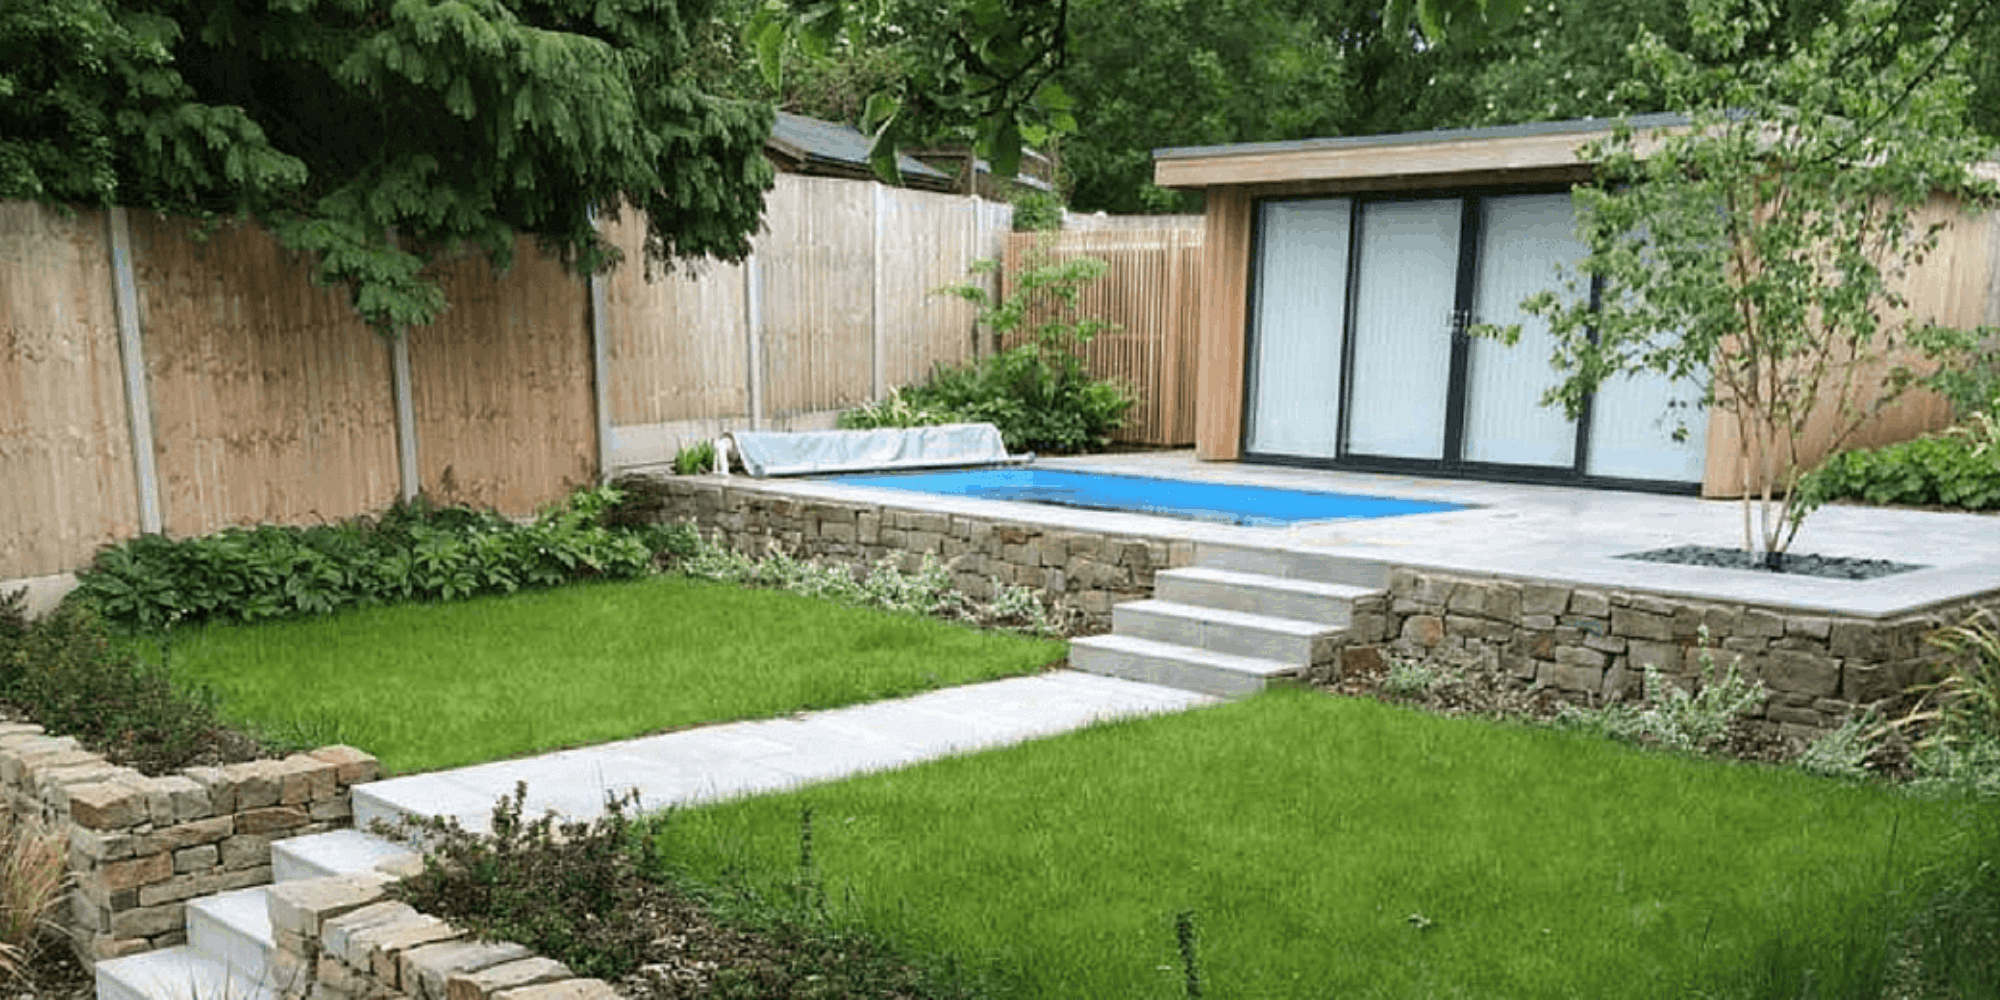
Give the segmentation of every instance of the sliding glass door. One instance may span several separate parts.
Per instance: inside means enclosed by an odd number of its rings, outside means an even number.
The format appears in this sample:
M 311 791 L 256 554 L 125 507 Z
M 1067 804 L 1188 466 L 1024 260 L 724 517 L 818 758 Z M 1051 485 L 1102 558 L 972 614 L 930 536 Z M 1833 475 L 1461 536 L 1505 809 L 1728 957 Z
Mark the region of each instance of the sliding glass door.
M 1377 201 L 1361 205 L 1351 342 L 1353 364 L 1348 396 L 1346 451 L 1356 454 L 1389 458 L 1442 460 L 1445 455 L 1448 393 L 1452 355 L 1463 203 L 1457 198 L 1414 201 Z
M 1583 428 L 1540 400 L 1560 379 L 1550 363 L 1555 343 L 1546 323 L 1519 308 L 1524 297 L 1549 289 L 1575 303 L 1591 294 L 1586 283 L 1566 288 L 1584 251 L 1576 239 L 1570 195 L 1565 191 L 1462 194 L 1439 197 L 1348 197 L 1261 202 L 1253 277 L 1244 449 L 1253 458 L 1302 460 L 1346 466 L 1547 481 L 1634 481 L 1682 488 L 1701 478 L 1703 422 L 1693 410 L 1687 441 L 1672 441 L 1673 421 L 1661 419 L 1671 399 L 1695 399 L 1699 387 L 1643 377 L 1609 382 L 1591 402 Z M 1521 326 L 1520 342 L 1512 346 L 1466 334 L 1471 323 Z
M 1555 343 L 1547 323 L 1521 310 L 1520 302 L 1531 294 L 1558 287 L 1563 275 L 1558 266 L 1575 264 L 1585 251 L 1575 237 L 1571 196 L 1563 193 L 1499 196 L 1479 199 L 1479 229 L 1473 298 L 1474 322 L 1522 327 L 1521 339 L 1513 347 L 1487 338 L 1468 338 L 1463 457 L 1465 462 L 1559 468 L 1575 465 L 1577 426 L 1559 408 L 1540 406 L 1542 395 L 1559 380 L 1550 362 Z M 1574 302 L 1576 292 L 1564 296 Z
M 1341 327 L 1345 315 L 1351 206 L 1348 198 L 1303 202 L 1268 202 L 1260 208 L 1259 235 L 1263 265 L 1258 268 L 1251 311 L 1255 325 L 1249 391 L 1258 404 L 1251 409 L 1245 433 L 1250 451 L 1328 459 L 1336 457 L 1342 360 Z

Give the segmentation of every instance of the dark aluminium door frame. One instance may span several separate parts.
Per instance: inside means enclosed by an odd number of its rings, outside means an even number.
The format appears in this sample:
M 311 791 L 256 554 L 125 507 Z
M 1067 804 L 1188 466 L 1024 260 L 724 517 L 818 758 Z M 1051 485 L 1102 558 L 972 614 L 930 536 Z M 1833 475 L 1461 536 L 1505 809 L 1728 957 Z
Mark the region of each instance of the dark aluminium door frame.
M 1567 468 L 1463 461 L 1473 310 L 1484 200 L 1498 195 L 1563 193 L 1570 189 L 1562 184 L 1442 189 L 1406 192 L 1293 195 L 1255 199 L 1251 215 L 1253 228 L 1246 300 L 1239 446 L 1245 462 L 1374 472 L 1415 474 L 1505 482 L 1582 486 L 1674 494 L 1699 494 L 1701 484 L 1588 475 L 1592 401 L 1587 399 L 1576 423 L 1573 461 Z M 1446 404 L 1444 457 L 1439 460 L 1364 455 L 1348 451 L 1353 374 L 1354 328 L 1362 248 L 1362 215 L 1371 203 L 1450 199 L 1461 201 L 1459 251 L 1451 326 L 1451 347 Z M 1264 248 L 1264 206 L 1269 203 L 1340 199 L 1349 199 L 1348 248 L 1341 354 L 1336 458 L 1332 459 L 1250 451 L 1248 445 L 1256 399 L 1254 375 L 1260 272 Z M 1592 309 L 1598 308 L 1602 279 L 1593 279 L 1590 291 Z

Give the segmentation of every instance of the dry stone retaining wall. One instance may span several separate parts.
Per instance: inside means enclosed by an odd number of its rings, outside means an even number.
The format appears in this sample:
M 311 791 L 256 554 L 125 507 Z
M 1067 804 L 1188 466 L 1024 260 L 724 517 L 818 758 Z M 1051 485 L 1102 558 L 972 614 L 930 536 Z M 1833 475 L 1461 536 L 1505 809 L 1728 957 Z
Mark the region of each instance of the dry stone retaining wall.
M 976 599 L 990 597 L 993 581 L 1036 589 L 1060 611 L 1076 614 L 1092 630 L 1108 629 L 1112 604 L 1151 596 L 1155 571 L 1193 562 L 1193 543 L 1069 529 L 971 515 L 913 511 L 867 503 L 825 501 L 689 478 L 631 476 L 616 483 L 628 493 L 627 516 L 658 522 L 691 521 L 704 535 L 746 555 L 763 556 L 774 543 L 793 555 L 870 565 L 888 557 L 912 572 L 925 554 L 935 555 L 950 572 L 953 586 Z
M 441 920 L 387 897 L 387 887 L 398 877 L 395 873 L 366 872 L 282 883 L 271 890 L 270 909 L 275 948 L 270 970 L 272 984 L 285 1000 L 615 1000 L 619 995 L 603 980 L 576 977 L 565 966 L 511 942 L 479 941 Z
M 70 930 L 80 958 L 87 962 L 184 943 L 186 899 L 271 882 L 271 840 L 324 831 L 351 824 L 350 786 L 375 779 L 380 770 L 375 758 L 349 747 L 335 746 L 276 760 L 184 769 L 180 774 L 150 778 L 83 749 L 73 738 L 48 736 L 38 724 L 0 723 L 0 794 L 13 816 L 38 818 L 63 838 L 73 882 L 69 905 L 59 915 Z
M 1853 618 L 1600 588 L 1399 568 L 1392 572 L 1388 594 L 1356 614 L 1355 643 L 1379 643 L 1395 654 L 1423 661 L 1478 664 L 1594 701 L 1635 698 L 1643 694 L 1643 669 L 1651 665 L 1686 685 L 1701 672 L 1703 628 L 1718 669 L 1739 662 L 1745 677 L 1761 681 L 1771 693 L 1761 717 L 1785 735 L 1810 736 L 1841 723 L 1858 706 L 1893 706 L 1911 685 L 1925 681 L 1947 655 L 1924 639 L 1937 628 L 1960 624 L 1981 607 L 2000 611 L 2000 595 L 1989 595 L 1925 612 L 1884 619 Z

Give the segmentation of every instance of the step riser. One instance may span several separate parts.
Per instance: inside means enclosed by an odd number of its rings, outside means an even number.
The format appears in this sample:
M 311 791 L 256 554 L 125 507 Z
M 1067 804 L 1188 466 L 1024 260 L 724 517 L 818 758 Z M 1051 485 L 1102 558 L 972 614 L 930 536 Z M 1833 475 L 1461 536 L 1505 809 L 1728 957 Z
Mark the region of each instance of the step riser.
M 1304 636 L 1266 630 L 1234 623 L 1208 621 L 1157 612 L 1133 604 L 1113 607 L 1113 630 L 1115 634 L 1192 647 L 1233 655 L 1267 659 L 1304 666 L 1330 660 L 1337 652 L 1336 636 Z
M 1238 583 L 1176 577 L 1164 573 L 1156 576 L 1154 596 L 1159 599 L 1201 606 L 1312 622 L 1334 628 L 1350 625 L 1352 609 L 1349 600 Z
M 1199 565 L 1235 571 L 1379 589 L 1388 586 L 1389 564 L 1314 553 L 1245 548 L 1204 543 L 1197 545 L 1195 563 Z
M 1251 695 L 1267 685 L 1263 678 L 1217 669 L 1198 663 L 1087 646 L 1072 646 L 1069 666 L 1085 672 L 1225 697 Z
M 187 915 L 188 945 L 195 950 L 225 963 L 245 982 L 260 982 L 266 978 L 272 946 L 270 942 L 256 939 L 200 910 L 190 908 Z

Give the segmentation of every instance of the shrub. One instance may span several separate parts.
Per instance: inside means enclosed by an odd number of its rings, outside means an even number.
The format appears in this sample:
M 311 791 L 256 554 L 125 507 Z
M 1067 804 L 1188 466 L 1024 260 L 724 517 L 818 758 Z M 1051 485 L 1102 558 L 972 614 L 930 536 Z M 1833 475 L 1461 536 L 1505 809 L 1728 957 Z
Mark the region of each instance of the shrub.
M 648 572 L 661 536 L 607 528 L 601 521 L 621 495 L 609 486 L 577 491 L 563 503 L 546 508 L 532 524 L 520 525 L 494 512 L 460 507 L 435 507 L 422 500 L 394 506 L 379 517 L 323 526 L 235 528 L 183 541 L 150 534 L 100 551 L 90 568 L 79 574 L 78 599 L 93 601 L 107 621 L 131 631 L 158 631 L 186 621 L 248 622 L 414 599 L 456 599 L 483 593 L 505 593 L 593 577 L 628 578 Z
M 1814 740 L 1792 763 L 1808 773 L 1824 777 L 1854 779 L 1867 777 L 1870 773 L 1866 763 L 1874 750 L 1880 730 L 1872 713 L 1865 712 L 1860 715 L 1850 717 L 1837 729 Z
M 149 664 L 114 646 L 101 619 L 86 601 L 68 601 L 32 626 L 0 658 L 0 695 L 23 708 L 50 731 L 72 736 L 113 761 L 156 775 L 223 753 L 238 760 L 256 757 L 261 749 L 254 740 L 225 729 L 218 720 L 214 699 L 206 690 L 174 684 L 165 664 Z
M 671 464 L 676 475 L 692 475 L 714 471 L 716 464 L 716 453 L 714 441 L 704 440 L 679 448 Z
M 1800 481 L 1801 503 L 1810 507 L 1829 500 L 1851 499 L 1877 504 L 1941 505 L 1975 510 L 2000 509 L 2000 411 L 1990 409 L 1970 415 L 1965 421 L 1941 433 L 1878 448 L 1852 450 L 1836 454 Z
M 1064 219 L 1064 203 L 1060 195 L 1053 192 L 1024 188 L 1016 191 L 1011 199 L 1013 208 L 1012 227 L 1017 232 L 1060 230 Z
M 1732 724 L 1762 703 L 1769 694 L 1760 683 L 1742 678 L 1736 662 L 1718 674 L 1706 627 L 1701 632 L 1700 670 L 1694 693 L 1668 681 L 1655 665 L 1644 666 L 1645 704 L 1641 706 L 1616 704 L 1595 710 L 1565 708 L 1558 721 L 1565 725 L 1595 731 L 1615 739 L 1651 743 L 1686 752 L 1706 751 L 1724 736 Z
M 843 413 L 838 422 L 842 428 L 904 427 L 953 422 L 987 422 L 998 427 L 1009 450 L 1075 452 L 1104 447 L 1136 400 L 1127 387 L 1116 381 L 1092 379 L 1076 350 L 1110 327 L 1098 320 L 1072 318 L 1081 289 L 1101 277 L 1108 265 L 1100 259 L 1084 257 L 1058 261 L 1037 257 L 1013 276 L 1015 290 L 996 302 L 982 286 L 967 284 L 945 289 L 979 306 L 981 319 L 999 339 L 1025 332 L 1026 341 L 985 359 L 958 366 L 937 366 L 925 384 L 904 388 L 883 401 Z M 989 273 L 996 269 L 992 261 L 980 261 L 974 272 Z
M 636 797 L 608 797 L 604 814 L 592 821 L 560 821 L 552 812 L 534 820 L 523 817 L 526 784 L 494 806 L 490 836 L 467 831 L 452 817 L 404 820 L 404 834 L 414 828 L 425 847 L 423 871 L 400 882 L 392 894 L 423 912 L 441 917 L 484 938 L 510 940 L 560 962 L 580 975 L 614 979 L 636 968 L 652 935 L 643 922 L 619 918 L 633 909 L 645 885 L 629 848 L 634 832 L 626 810 L 636 808 Z
M 1059 635 L 1063 630 L 1031 588 L 992 581 L 992 599 L 981 603 L 951 586 L 950 575 L 934 554 L 925 553 L 915 573 L 905 573 L 892 558 L 884 558 L 864 573 L 840 563 L 822 563 L 794 558 L 774 542 L 761 560 L 697 537 L 696 550 L 676 565 L 683 574 L 700 579 L 781 589 L 819 598 L 901 613 L 939 617 L 1041 635 Z

